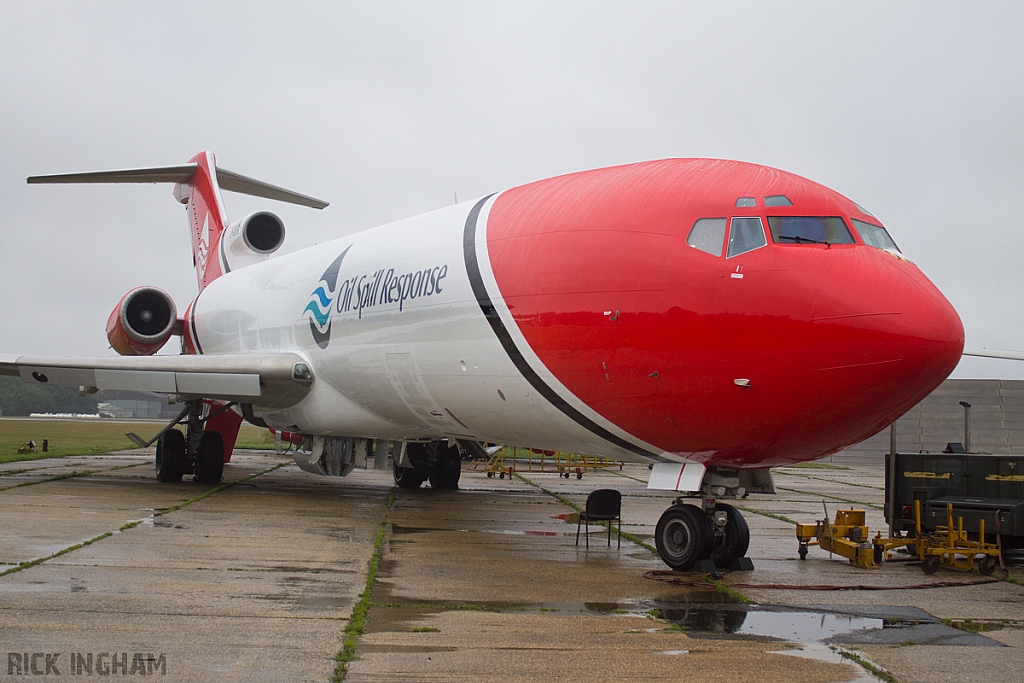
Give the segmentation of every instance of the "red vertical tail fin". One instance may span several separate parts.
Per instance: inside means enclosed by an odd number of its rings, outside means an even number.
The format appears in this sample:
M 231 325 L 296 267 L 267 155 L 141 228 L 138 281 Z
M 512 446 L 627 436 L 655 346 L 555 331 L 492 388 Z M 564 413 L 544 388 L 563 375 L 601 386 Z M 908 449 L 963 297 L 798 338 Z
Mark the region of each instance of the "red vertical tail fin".
M 192 158 L 189 163 L 196 164 L 196 171 L 190 179 L 175 185 L 174 196 L 180 202 L 186 204 L 190 230 L 193 259 L 200 291 L 224 272 L 219 249 L 221 236 L 228 225 L 228 220 L 217 177 L 215 158 L 213 152 L 201 152 Z

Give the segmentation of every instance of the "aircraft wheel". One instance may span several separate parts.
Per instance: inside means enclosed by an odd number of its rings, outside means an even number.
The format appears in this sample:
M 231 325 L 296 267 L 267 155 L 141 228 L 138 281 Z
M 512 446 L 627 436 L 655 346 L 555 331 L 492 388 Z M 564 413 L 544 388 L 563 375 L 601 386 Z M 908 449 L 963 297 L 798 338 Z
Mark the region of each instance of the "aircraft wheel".
M 205 431 L 201 438 L 196 461 L 195 472 L 195 479 L 197 483 L 215 485 L 220 483 L 222 479 L 224 460 L 224 452 L 223 439 L 220 433 L 215 431 Z
M 416 489 L 420 487 L 424 480 L 423 475 L 414 468 L 406 468 L 400 467 L 396 464 L 393 464 L 393 474 L 395 483 L 399 488 L 406 489 Z
M 749 528 L 742 515 L 735 507 L 722 503 L 715 505 L 715 511 L 723 511 L 727 513 L 727 522 L 723 529 L 713 525 L 713 540 L 710 558 L 715 562 L 716 566 L 723 567 L 729 565 L 732 561 L 745 555 L 749 546 Z
M 711 521 L 700 508 L 690 505 L 673 505 L 664 512 L 656 525 L 655 540 L 659 555 L 664 562 L 673 569 L 685 571 L 689 569 L 698 561 L 709 557 L 712 549 L 713 533 Z
M 186 446 L 184 434 L 176 429 L 172 429 L 160 437 L 157 443 L 155 462 L 156 476 L 158 481 L 168 483 L 181 481 L 185 468 L 185 460 Z
M 439 447 L 438 459 L 436 465 L 428 477 L 432 488 L 445 489 L 458 489 L 458 484 L 461 474 L 461 455 L 457 446 L 453 445 L 449 448 L 445 449 Z

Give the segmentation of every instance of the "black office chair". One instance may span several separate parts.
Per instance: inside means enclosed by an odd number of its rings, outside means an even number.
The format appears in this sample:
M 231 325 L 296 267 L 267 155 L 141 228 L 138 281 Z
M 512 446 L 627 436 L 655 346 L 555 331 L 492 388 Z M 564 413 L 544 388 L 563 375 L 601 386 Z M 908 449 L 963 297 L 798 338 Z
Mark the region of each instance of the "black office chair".
M 604 521 L 608 522 L 608 544 L 609 548 L 613 520 L 618 520 L 617 537 L 617 547 L 621 549 L 621 494 L 618 490 L 610 489 L 598 489 L 588 495 L 584 512 L 580 512 L 577 530 L 576 545 L 578 545 L 581 526 L 585 523 L 589 527 L 590 522 Z M 585 534 L 587 548 L 589 549 L 589 533 Z

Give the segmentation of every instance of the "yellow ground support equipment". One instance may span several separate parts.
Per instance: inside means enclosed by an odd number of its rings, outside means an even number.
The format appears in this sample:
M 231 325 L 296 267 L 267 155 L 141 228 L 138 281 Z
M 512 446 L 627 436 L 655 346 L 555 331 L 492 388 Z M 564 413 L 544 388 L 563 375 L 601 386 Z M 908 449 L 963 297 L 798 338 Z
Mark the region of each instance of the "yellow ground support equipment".
M 963 517 L 958 517 L 954 523 L 952 502 L 946 505 L 947 524 L 936 528 L 933 533 L 922 533 L 920 500 L 914 500 L 914 536 L 910 538 L 885 538 L 877 537 L 874 541 L 878 557 L 889 560 L 893 549 L 905 546 L 921 563 L 921 568 L 927 574 L 933 574 L 941 566 L 964 571 L 972 571 L 976 565 L 981 574 L 991 575 L 1000 563 L 1000 545 L 985 541 L 985 519 L 979 519 L 978 540 L 972 541 L 963 527 Z
M 473 461 L 466 470 L 485 473 L 491 478 L 497 473 L 500 478 L 509 477 L 517 470 L 531 472 L 556 472 L 560 477 L 569 478 L 574 473 L 579 480 L 589 470 L 617 467 L 621 470 L 625 463 L 621 460 L 613 460 L 603 457 L 513 447 L 504 447 L 485 461 Z
M 485 473 L 488 478 L 493 478 L 496 473 L 501 480 L 507 476 L 512 481 L 515 469 L 514 464 L 506 466 L 504 448 L 500 448 L 489 457 L 486 461 L 482 460 L 474 460 L 468 464 L 466 471 Z
M 873 547 L 868 540 L 869 529 L 865 524 L 865 510 L 837 510 L 834 523 L 829 524 L 827 508 L 825 508 L 825 519 L 818 521 L 814 524 L 796 524 L 796 533 L 799 544 L 799 554 L 801 559 L 805 559 L 810 545 L 818 545 L 826 551 L 846 557 L 852 565 L 863 568 L 878 568 Z
M 972 571 L 976 565 L 981 574 L 990 575 L 1000 563 L 1000 548 L 998 544 L 985 542 L 985 519 L 979 520 L 977 540 L 971 540 L 963 527 L 963 517 L 958 517 L 954 523 L 953 504 L 946 505 L 947 524 L 927 533 L 922 530 L 921 500 L 914 500 L 914 528 L 906 537 L 883 538 L 880 531 L 869 543 L 864 510 L 838 510 L 833 524 L 828 524 L 827 507 L 825 519 L 812 524 L 796 524 L 800 558 L 805 559 L 809 545 L 818 545 L 825 550 L 846 557 L 852 565 L 864 568 L 876 568 L 884 561 L 893 561 L 893 551 L 904 547 L 907 551 L 906 559 L 920 561 L 922 570 L 927 574 L 933 574 L 941 566 L 964 571 Z

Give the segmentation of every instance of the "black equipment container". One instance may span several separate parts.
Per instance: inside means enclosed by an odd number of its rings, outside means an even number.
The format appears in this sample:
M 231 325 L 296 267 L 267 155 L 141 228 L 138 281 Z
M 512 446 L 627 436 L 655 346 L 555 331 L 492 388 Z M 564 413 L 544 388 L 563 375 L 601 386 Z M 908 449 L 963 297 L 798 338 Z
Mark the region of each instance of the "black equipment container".
M 946 505 L 952 502 L 954 520 L 962 516 L 964 530 L 976 536 L 981 518 L 985 520 L 986 537 L 991 541 L 999 533 L 1014 546 L 1024 545 L 1024 455 L 960 454 L 912 454 L 896 453 L 895 481 L 891 481 L 890 455 L 886 453 L 886 520 L 889 521 L 889 510 L 894 508 L 895 516 L 894 530 L 911 532 L 914 527 L 914 500 L 921 501 L 922 527 L 931 532 L 938 526 L 945 526 L 947 520 Z M 889 507 L 890 497 L 895 501 L 895 508 Z

